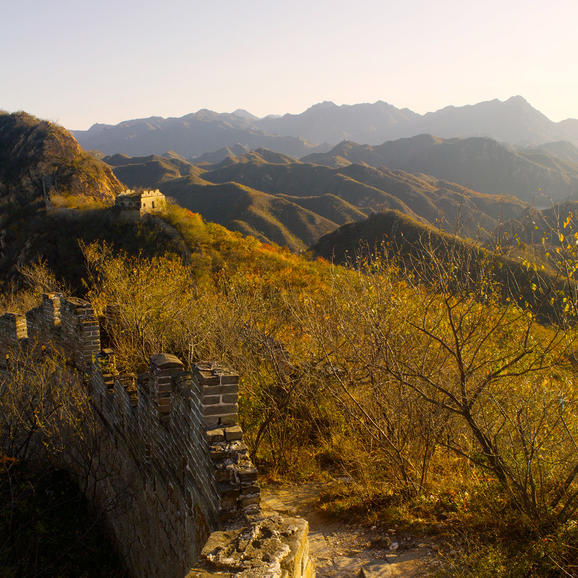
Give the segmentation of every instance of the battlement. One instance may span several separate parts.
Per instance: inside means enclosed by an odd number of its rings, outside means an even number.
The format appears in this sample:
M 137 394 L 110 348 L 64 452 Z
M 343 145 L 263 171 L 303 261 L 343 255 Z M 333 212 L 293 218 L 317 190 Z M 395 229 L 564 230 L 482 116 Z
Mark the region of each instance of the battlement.
M 24 315 L 9 313 L 0 316 L 0 363 L 13 364 L 12 352 L 18 348 L 43 351 L 47 348 L 61 351 L 69 363 L 85 374 L 93 409 L 100 420 L 102 444 L 99 459 L 106 462 L 107 475 L 93 484 L 96 506 L 118 500 L 120 494 L 126 497 L 124 508 L 113 511 L 107 518 L 120 552 L 135 576 L 184 577 L 200 557 L 203 546 L 212 532 L 243 523 L 260 524 L 260 496 L 256 469 L 251 462 L 238 421 L 238 374 L 226 367 L 212 362 L 198 363 L 188 370 L 179 358 L 169 352 L 151 356 L 148 371 L 140 375 L 122 374 L 117 370 L 114 350 L 102 349 L 99 323 L 90 304 L 84 300 L 52 293 L 44 295 L 41 304 Z M 118 318 L 118 306 L 107 309 L 108 324 Z M 300 557 L 299 567 L 307 568 L 307 576 L 312 575 L 311 564 Z M 301 544 L 308 533 L 300 528 Z

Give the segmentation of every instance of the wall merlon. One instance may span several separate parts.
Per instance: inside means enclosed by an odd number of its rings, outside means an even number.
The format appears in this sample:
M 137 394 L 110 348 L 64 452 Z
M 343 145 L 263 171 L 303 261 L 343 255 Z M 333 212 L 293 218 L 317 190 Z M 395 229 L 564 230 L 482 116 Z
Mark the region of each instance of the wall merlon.
M 12 313 L 6 313 L 0 317 L 0 352 L 6 354 L 10 348 L 17 347 L 22 340 L 27 339 L 28 333 L 27 318 L 23 315 Z
M 62 302 L 62 296 L 57 293 L 45 293 L 42 297 L 41 307 L 44 313 L 45 321 L 47 327 L 56 327 L 61 324 L 60 313 Z

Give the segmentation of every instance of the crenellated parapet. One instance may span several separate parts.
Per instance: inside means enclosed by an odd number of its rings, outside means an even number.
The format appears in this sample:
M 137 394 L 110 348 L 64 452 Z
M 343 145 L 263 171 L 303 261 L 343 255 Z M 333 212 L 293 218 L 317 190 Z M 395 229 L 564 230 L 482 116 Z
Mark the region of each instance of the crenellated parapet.
M 120 552 L 134 576 L 184 577 L 200 557 L 202 549 L 212 532 L 262 523 L 257 472 L 250 459 L 238 421 L 239 374 L 218 363 L 201 362 L 188 369 L 177 356 L 167 353 L 153 354 L 147 371 L 139 375 L 119 373 L 114 351 L 109 348 L 101 349 L 101 334 L 97 317 L 88 301 L 52 293 L 44 295 L 41 304 L 24 315 L 8 313 L 0 317 L 0 361 L 10 359 L 11 353 L 18 348 L 44 352 L 46 348 L 59 350 L 70 364 L 84 373 L 89 395 L 100 426 L 99 472 L 94 474 L 92 499 L 105 509 L 122 495 L 123 507 L 108 512 L 107 518 Z M 120 316 L 119 306 L 108 307 L 104 320 L 110 329 Z M 280 552 L 291 553 L 292 546 L 280 545 Z M 301 535 L 306 541 L 306 522 L 302 523 Z M 306 576 L 312 576 L 311 566 L 308 562 Z
M 49 345 L 64 352 L 72 364 L 83 370 L 89 370 L 93 360 L 100 350 L 100 334 L 99 323 L 89 302 L 73 297 L 65 297 L 55 293 L 48 293 L 43 295 L 41 304 L 22 315 L 11 313 L 6 313 L 0 317 L 0 358 L 5 358 L 9 350 L 19 347 L 35 348 Z

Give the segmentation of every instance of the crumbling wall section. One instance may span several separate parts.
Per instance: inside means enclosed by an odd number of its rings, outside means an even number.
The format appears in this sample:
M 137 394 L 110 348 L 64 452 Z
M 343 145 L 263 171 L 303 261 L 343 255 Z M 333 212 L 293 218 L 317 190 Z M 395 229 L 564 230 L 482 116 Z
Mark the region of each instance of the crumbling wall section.
M 162 352 L 151 357 L 148 371 L 138 376 L 118 373 L 113 349 L 101 349 L 99 324 L 90 303 L 76 298 L 65 298 L 57 294 L 46 294 L 40 305 L 23 316 L 9 313 L 0 317 L 0 360 L 17 348 L 45 351 L 47 347 L 60 350 L 71 364 L 84 373 L 98 427 L 98 449 L 91 458 L 89 492 L 91 498 L 105 515 L 120 551 L 133 575 L 183 578 L 200 557 L 202 549 L 212 532 L 247 525 L 251 529 L 262 523 L 257 472 L 250 459 L 238 421 L 238 374 L 218 363 L 200 362 L 188 370 L 177 356 Z M 291 544 L 282 546 L 283 556 L 298 556 L 298 568 L 307 568 L 303 575 L 311 576 L 311 564 L 304 560 L 301 538 L 298 552 L 291 554 Z

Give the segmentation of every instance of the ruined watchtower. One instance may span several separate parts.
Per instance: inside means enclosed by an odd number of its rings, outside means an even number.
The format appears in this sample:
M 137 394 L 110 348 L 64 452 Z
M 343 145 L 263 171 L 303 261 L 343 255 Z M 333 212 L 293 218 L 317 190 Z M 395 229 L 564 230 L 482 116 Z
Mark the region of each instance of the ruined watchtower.
M 117 196 L 115 200 L 115 207 L 125 212 L 140 216 L 150 213 L 158 213 L 163 212 L 166 208 L 166 197 L 158 189 L 152 190 L 133 190 L 127 189 Z

